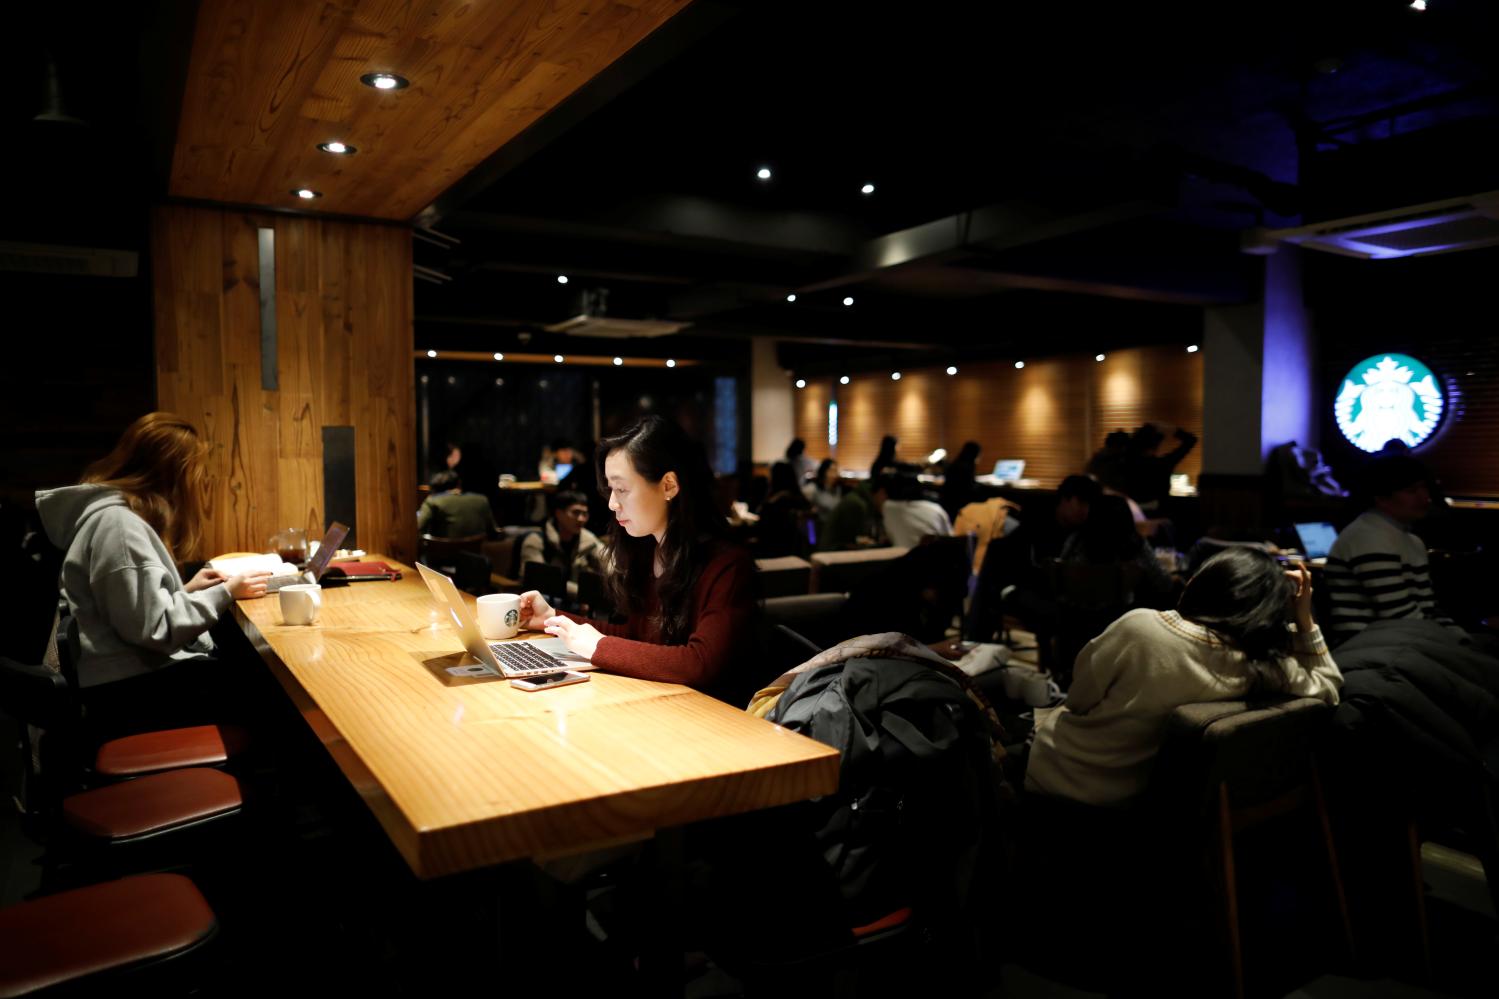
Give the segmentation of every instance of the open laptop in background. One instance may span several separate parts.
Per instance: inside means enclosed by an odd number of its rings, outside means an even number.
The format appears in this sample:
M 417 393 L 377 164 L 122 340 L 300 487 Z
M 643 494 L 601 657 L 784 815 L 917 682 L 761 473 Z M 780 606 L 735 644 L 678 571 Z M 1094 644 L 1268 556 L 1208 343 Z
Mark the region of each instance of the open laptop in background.
M 1311 523 L 1298 523 L 1293 526 L 1309 562 L 1316 564 L 1325 564 L 1328 553 L 1337 536 L 1337 530 L 1332 524 L 1324 522 L 1315 522 Z
M 594 668 L 589 661 L 569 651 L 559 639 L 488 642 L 483 638 L 473 614 L 450 578 L 418 562 L 417 567 L 436 604 L 447 613 L 461 637 L 467 652 L 481 663 L 484 671 L 511 678 L 567 671 L 582 671 Z M 482 670 L 476 667 L 451 667 L 447 672 L 457 675 L 471 675 Z M 560 652 L 549 649 L 544 645 L 561 646 Z
M 349 527 L 335 520 L 329 527 L 316 552 L 307 562 L 304 574 L 308 582 L 316 583 L 321 581 L 338 549 L 349 533 Z
M 1022 479 L 1026 463 L 1024 459 L 1003 459 L 996 461 L 992 472 L 994 478 L 1004 482 L 1013 482 Z

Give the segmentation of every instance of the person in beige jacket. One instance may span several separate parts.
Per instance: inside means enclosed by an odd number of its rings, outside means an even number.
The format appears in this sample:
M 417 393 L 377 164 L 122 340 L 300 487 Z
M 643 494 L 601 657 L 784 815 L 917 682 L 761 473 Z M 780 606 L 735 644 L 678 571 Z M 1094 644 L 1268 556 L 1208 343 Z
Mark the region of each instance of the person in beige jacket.
M 1304 568 L 1285 572 L 1270 554 L 1247 548 L 1231 548 L 1209 559 L 1189 582 L 1176 611 L 1133 610 L 1119 619 L 1079 653 L 1066 703 L 1039 716 L 1025 779 L 1026 789 L 1094 805 L 1119 805 L 1145 791 L 1170 713 L 1181 705 L 1275 694 L 1316 698 L 1335 706 L 1343 679 L 1311 614 L 1311 573 Z

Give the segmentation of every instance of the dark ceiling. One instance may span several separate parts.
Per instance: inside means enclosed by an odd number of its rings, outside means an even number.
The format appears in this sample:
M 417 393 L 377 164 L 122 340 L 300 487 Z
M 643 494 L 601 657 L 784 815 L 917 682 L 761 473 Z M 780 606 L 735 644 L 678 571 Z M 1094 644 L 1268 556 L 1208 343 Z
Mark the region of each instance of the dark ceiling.
M 1285 225 L 1499 188 L 1492 41 L 1499 27 L 1494 4 L 1433 2 L 1423 14 L 1399 2 L 1335 3 L 875 5 L 847 3 L 722 5 L 722 22 L 594 111 L 568 123 L 563 133 L 519 163 L 512 159 L 435 207 L 430 223 L 463 242 L 449 251 L 422 244 L 418 260 L 453 277 L 442 287 L 418 283 L 418 339 L 423 347 L 497 346 L 578 311 L 580 289 L 607 287 L 611 316 L 691 321 L 684 334 L 631 346 L 636 352 L 713 353 L 712 338 L 777 335 L 785 364 L 812 371 L 830 355 L 846 365 L 849 343 L 865 344 L 871 365 L 895 355 L 971 356 L 1025 349 L 1067 349 L 1196 337 L 1201 305 L 1256 299 L 1261 261 L 1238 252 L 1241 228 Z M 1412 172 L 1385 168 L 1420 158 L 1422 148 L 1464 151 Z M 536 332 L 532 345 L 567 342 Z
M 1194 338 L 1203 305 L 1256 299 L 1262 259 L 1238 252 L 1240 229 L 1288 225 L 1499 188 L 1499 112 L 1493 39 L 1499 36 L 1499 4 L 1477 0 L 1434 0 L 1419 14 L 1403 0 L 1282 3 L 894 4 L 700 1 L 443 197 L 420 219 L 460 243 L 446 248 L 419 239 L 416 262 L 452 279 L 417 283 L 417 347 L 740 358 L 747 335 L 783 339 L 782 362 L 807 371 L 859 344 L 868 363 L 1075 349 Z M 160 0 L 77 11 L 38 7 L 3 43 L 23 82 L 0 99 L 6 126 L 25 152 L 5 166 L 12 191 L 23 191 L 6 238 L 101 242 L 100 217 L 119 216 L 121 230 L 142 231 L 137 206 L 161 196 L 191 32 L 192 4 Z M 655 340 L 589 341 L 540 329 L 578 313 L 582 292 L 606 289 L 610 317 L 690 322 L 685 332 Z M 74 125 L 32 120 L 46 104 L 47 53 L 51 52 Z

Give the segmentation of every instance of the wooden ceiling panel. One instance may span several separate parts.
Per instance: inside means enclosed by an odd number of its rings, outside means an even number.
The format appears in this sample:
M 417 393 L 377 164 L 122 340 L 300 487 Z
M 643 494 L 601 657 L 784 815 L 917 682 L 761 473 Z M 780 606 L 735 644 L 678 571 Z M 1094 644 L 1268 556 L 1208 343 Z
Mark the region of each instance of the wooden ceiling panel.
M 170 192 L 173 196 L 402 220 L 412 218 L 457 181 L 692 2 L 688 0 L 519 0 L 480 3 L 458 0 L 202 0 L 173 160 Z M 381 92 L 360 84 L 360 75 L 381 71 L 397 73 L 411 82 L 405 90 Z M 332 156 L 316 146 L 334 138 L 357 148 L 356 156 Z M 309 205 L 290 193 L 301 186 L 321 191 L 324 197 Z

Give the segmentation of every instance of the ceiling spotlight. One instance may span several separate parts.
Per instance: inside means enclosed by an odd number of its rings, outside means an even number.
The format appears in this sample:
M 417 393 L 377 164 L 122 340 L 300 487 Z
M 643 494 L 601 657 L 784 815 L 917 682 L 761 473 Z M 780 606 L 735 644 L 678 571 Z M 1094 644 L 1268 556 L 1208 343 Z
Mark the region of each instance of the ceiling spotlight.
M 789 303 L 797 301 L 797 296 L 795 293 L 791 293 L 786 296 L 786 301 Z
M 771 179 L 772 173 L 768 167 L 760 167 L 756 174 L 757 178 L 763 181 L 767 181 Z
M 623 362 L 623 358 L 617 356 L 613 358 L 613 365 L 618 366 L 622 366 Z
M 1022 369 L 1026 366 L 1024 361 L 1016 361 L 1013 366 L 1017 369 Z
M 1103 362 L 1105 359 L 1105 354 L 1101 353 L 1095 355 L 1095 362 Z
M 860 189 L 862 194 L 867 195 L 874 193 L 875 187 L 872 183 L 865 183 Z
M 557 283 L 565 285 L 570 281 L 567 275 L 561 275 L 559 274 L 556 279 Z
M 504 357 L 503 353 L 499 352 L 495 352 L 493 355 L 493 359 L 496 361 L 503 361 Z
M 902 377 L 901 372 L 897 371 L 891 373 L 891 380 L 895 381 L 899 381 Z
M 1412 2 L 1408 5 L 1411 10 L 1419 12 L 1424 12 L 1427 8 L 1426 0 L 1412 0 Z
M 556 354 L 553 359 L 555 363 L 560 364 L 564 362 L 564 356 L 560 354 Z
M 438 355 L 436 350 L 429 349 L 426 353 L 428 358 L 434 358 Z
M 377 90 L 387 91 L 403 89 L 409 86 L 409 81 L 403 77 L 392 73 L 383 72 L 365 74 L 360 77 L 360 82 Z
M 950 376 L 957 374 L 958 370 L 956 366 L 948 366 L 946 369 L 946 374 Z
M 806 387 L 806 383 L 805 379 L 797 379 L 795 382 L 795 388 L 802 389 Z
M 851 296 L 847 296 L 843 298 L 842 303 L 845 306 L 852 306 L 854 303 L 854 298 Z
M 356 153 L 357 148 L 336 140 L 318 144 L 318 148 L 323 151 L 331 154 L 347 156 Z
M 665 363 L 667 368 L 674 368 L 677 363 L 674 359 L 667 359 Z
M 291 191 L 293 195 L 301 199 L 308 200 L 316 199 L 321 197 L 322 193 L 309 188 L 301 188 Z
M 1189 353 L 1194 353 L 1198 352 L 1199 348 L 1198 344 L 1191 344 L 1186 347 L 1186 351 Z
M 841 376 L 839 380 L 841 385 L 848 385 L 850 381 L 849 376 L 845 375 Z

